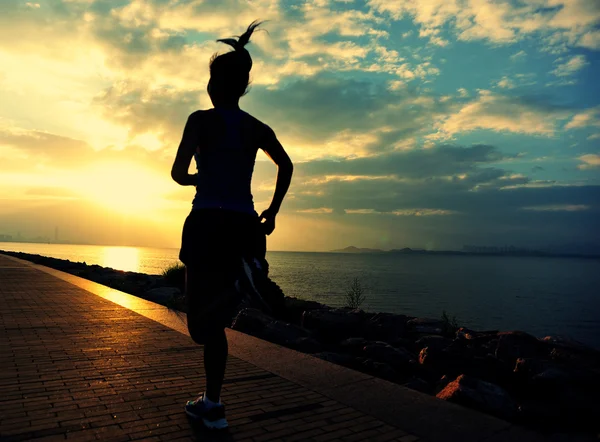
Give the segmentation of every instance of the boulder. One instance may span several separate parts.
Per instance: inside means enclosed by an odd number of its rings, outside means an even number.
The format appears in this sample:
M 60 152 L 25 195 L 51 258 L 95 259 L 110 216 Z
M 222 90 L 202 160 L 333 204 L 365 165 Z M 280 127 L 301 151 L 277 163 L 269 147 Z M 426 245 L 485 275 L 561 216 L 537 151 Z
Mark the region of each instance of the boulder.
M 380 362 L 374 361 L 371 359 L 365 359 L 362 363 L 358 370 L 376 377 L 387 380 L 392 382 L 396 382 L 399 376 L 397 372 L 388 364 Z
M 167 301 L 171 299 L 176 296 L 180 295 L 181 293 L 178 288 L 170 287 L 159 287 L 147 291 L 144 293 L 143 298 L 153 302 L 162 303 Z
M 422 334 L 431 335 L 440 335 L 444 334 L 445 324 L 443 321 L 437 319 L 425 318 L 415 318 L 408 321 L 407 324 L 408 330 L 418 333 Z
M 267 323 L 260 334 L 264 339 L 284 346 L 302 345 L 302 342 L 297 342 L 302 338 L 310 338 L 312 333 L 298 326 L 281 321 L 273 320 L 271 322 Z
M 428 346 L 431 349 L 440 351 L 448 347 L 453 341 L 442 336 L 436 335 L 429 335 L 421 338 L 416 341 L 416 347 L 420 350 Z
M 283 303 L 283 308 L 281 314 L 281 319 L 285 320 L 294 324 L 300 325 L 305 311 L 328 308 L 325 305 L 314 301 L 303 300 L 298 298 L 285 296 Z
M 578 341 L 566 337 L 560 336 L 546 336 L 546 337 L 539 339 L 543 342 L 554 348 L 559 348 L 563 349 L 568 350 L 573 353 L 580 353 L 592 355 L 596 357 L 596 358 L 600 358 L 600 351 L 584 344 Z
M 484 331 L 476 331 L 463 327 L 462 327 L 457 330 L 456 334 L 456 338 L 460 339 L 464 339 L 468 341 L 474 345 L 483 345 L 496 338 L 498 334 L 498 330 Z
M 476 356 L 470 359 L 470 363 L 467 365 L 465 373 L 476 378 L 499 385 L 505 388 L 509 388 L 513 383 L 515 375 L 512 367 L 507 363 L 496 358 L 494 355 L 489 354 L 482 357 L 480 356 Z
M 362 325 L 365 313 L 359 310 L 341 309 L 318 309 L 305 311 L 302 317 L 302 327 L 314 331 L 320 339 L 326 342 L 337 342 L 350 337 L 361 337 Z
M 427 347 L 422 349 L 419 354 L 418 361 L 421 366 L 433 373 L 439 375 L 446 374 L 452 376 L 456 376 L 468 370 L 470 363 L 469 358 L 458 349 L 454 347 L 450 346 L 442 350 Z
M 448 384 L 454 380 L 454 379 L 447 375 L 443 375 L 435 384 L 435 389 L 436 395 L 445 388 Z
M 321 352 L 323 350 L 322 346 L 318 341 L 313 338 L 309 337 L 299 337 L 289 343 L 289 347 L 298 351 L 305 353 L 309 353 L 309 354 Z
M 339 365 L 345 366 L 351 368 L 357 368 L 361 366 L 364 361 L 364 358 L 359 358 L 349 355 L 327 351 L 314 354 L 314 356 L 332 363 Z
M 263 332 L 267 325 L 271 323 L 274 319 L 256 308 L 244 308 L 238 312 L 232 324 L 231 328 L 238 331 L 256 336 Z
M 363 352 L 364 347 L 370 344 L 373 344 L 373 342 L 359 337 L 349 338 L 344 340 L 339 344 L 340 348 L 346 353 L 351 354 L 356 356 L 360 356 Z
M 524 332 L 518 331 L 511 331 L 509 332 L 502 332 L 498 333 L 498 341 L 495 353 L 497 358 L 506 362 L 513 366 L 518 358 L 543 358 L 549 355 L 548 346 L 533 336 Z
M 407 328 L 407 323 L 411 318 L 409 316 L 387 313 L 376 313 L 367 320 L 364 325 L 364 334 L 365 338 L 378 341 L 384 341 L 389 343 L 405 336 Z
M 517 412 L 517 405 L 503 388 L 491 383 L 472 377 L 464 375 L 460 375 L 457 379 L 451 382 L 441 391 L 436 396 L 441 399 L 493 414 L 506 419 L 511 419 L 515 417 Z
M 414 356 L 406 350 L 402 348 L 396 348 L 384 342 L 374 342 L 374 343 L 366 345 L 363 349 L 364 356 L 378 362 L 386 363 L 394 369 L 402 373 L 412 372 L 416 363 Z
M 401 384 L 405 387 L 428 394 L 432 394 L 433 390 L 432 386 L 429 383 L 422 379 L 417 377 L 412 377 L 408 382 Z

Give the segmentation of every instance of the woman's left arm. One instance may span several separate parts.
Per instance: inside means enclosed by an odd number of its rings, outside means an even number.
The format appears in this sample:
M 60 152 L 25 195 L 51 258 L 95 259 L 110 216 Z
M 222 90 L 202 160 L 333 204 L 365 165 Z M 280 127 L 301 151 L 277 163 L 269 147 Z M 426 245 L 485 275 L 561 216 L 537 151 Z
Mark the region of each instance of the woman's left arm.
M 189 174 L 188 172 L 191 161 L 199 142 L 199 126 L 200 112 L 198 111 L 193 113 L 189 116 L 184 129 L 182 138 L 171 171 L 171 176 L 175 182 L 181 185 L 196 185 L 197 181 L 197 174 Z

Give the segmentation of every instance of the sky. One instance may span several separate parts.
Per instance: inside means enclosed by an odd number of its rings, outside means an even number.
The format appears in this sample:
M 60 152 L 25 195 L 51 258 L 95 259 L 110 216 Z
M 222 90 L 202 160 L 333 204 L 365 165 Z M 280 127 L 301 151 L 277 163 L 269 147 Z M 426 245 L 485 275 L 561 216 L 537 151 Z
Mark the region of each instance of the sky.
M 537 0 L 519 1 L 465 0 L 315 0 L 311 1 L 241 0 L 1 0 L 0 13 L 0 234 L 39 236 L 82 243 L 179 247 L 183 222 L 190 210 L 194 188 L 178 186 L 169 174 L 188 114 L 211 106 L 206 90 L 210 55 L 230 49 L 214 40 L 241 34 L 254 19 L 267 20 L 247 47 L 254 60 L 251 89 L 239 106 L 273 128 L 295 165 L 294 178 L 268 243 L 271 250 L 327 250 L 344 247 L 459 249 L 464 245 L 512 245 L 531 248 L 566 247 L 600 249 L 600 3 L 596 0 Z M 253 179 L 254 206 L 259 213 L 270 205 L 277 167 L 259 151 Z

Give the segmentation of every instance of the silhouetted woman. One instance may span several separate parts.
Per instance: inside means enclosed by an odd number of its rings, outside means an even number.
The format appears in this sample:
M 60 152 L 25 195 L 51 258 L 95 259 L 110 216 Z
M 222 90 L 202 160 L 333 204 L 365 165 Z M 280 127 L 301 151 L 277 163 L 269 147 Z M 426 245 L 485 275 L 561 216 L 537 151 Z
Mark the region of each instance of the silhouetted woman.
M 270 127 L 240 109 L 239 100 L 247 91 L 252 60 L 245 46 L 259 23 L 254 21 L 240 38 L 217 40 L 233 47 L 233 51 L 212 57 L 210 63 L 210 78 L 207 91 L 215 108 L 193 112 L 188 118 L 171 173 L 173 179 L 179 184 L 197 186 L 191 212 L 184 223 L 180 259 L 186 266 L 186 289 L 188 329 L 193 341 L 204 346 L 204 363 L 206 375 L 206 390 L 198 399 L 188 402 L 185 407 L 186 413 L 211 428 L 224 428 L 228 426 L 220 399 L 228 351 L 225 329 L 227 314 L 221 301 L 228 298 L 235 299 L 236 282 L 239 277 L 241 256 L 251 254 L 258 234 L 270 234 L 274 230 L 276 217 L 291 181 L 293 167 L 290 159 Z M 262 149 L 278 167 L 276 186 L 271 204 L 259 217 L 254 207 L 251 191 L 251 181 L 257 149 Z M 187 171 L 193 156 L 196 160 L 198 173 L 191 175 Z

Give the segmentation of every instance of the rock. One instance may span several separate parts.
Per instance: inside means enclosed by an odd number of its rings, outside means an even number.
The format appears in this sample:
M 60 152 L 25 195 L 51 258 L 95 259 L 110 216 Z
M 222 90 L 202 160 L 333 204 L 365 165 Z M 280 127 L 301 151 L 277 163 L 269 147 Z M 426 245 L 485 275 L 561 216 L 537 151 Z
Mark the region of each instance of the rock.
M 423 334 L 432 335 L 443 335 L 445 325 L 443 321 L 435 319 L 427 318 L 414 318 L 407 322 L 408 329 L 414 332 Z
M 281 321 L 273 320 L 266 324 L 261 333 L 260 336 L 271 342 L 286 346 L 290 346 L 294 344 L 298 344 L 298 341 L 302 338 L 310 338 L 311 336 L 310 332 L 298 326 Z
M 435 390 L 436 394 L 443 390 L 448 384 L 454 380 L 454 379 L 448 376 L 448 375 L 444 375 L 436 382 L 435 386 Z
M 451 382 L 441 391 L 436 396 L 441 399 L 493 414 L 503 418 L 510 419 L 514 418 L 517 412 L 517 405 L 505 390 L 494 384 L 486 382 L 476 378 L 464 375 L 460 375 L 457 379 Z
M 409 316 L 387 313 L 376 313 L 367 320 L 364 326 L 364 337 L 371 340 L 390 342 L 401 338 L 406 334 L 407 322 L 410 318 Z
M 548 361 L 544 361 L 539 359 L 533 358 L 517 358 L 515 365 L 514 372 L 521 377 L 529 379 L 535 375 L 542 372 L 544 368 L 548 366 Z
M 571 382 L 571 376 L 564 371 L 556 367 L 548 367 L 540 373 L 536 374 L 532 377 L 532 381 L 533 381 L 539 384 L 546 385 L 558 386 L 565 385 Z
M 144 293 L 143 298 L 153 302 L 161 303 L 169 300 L 176 296 L 180 295 L 179 289 L 172 287 L 160 287 L 149 290 Z
M 294 324 L 301 325 L 303 315 L 305 311 L 328 308 L 326 305 L 313 301 L 308 301 L 293 297 L 286 297 L 284 299 L 284 305 L 283 310 L 281 313 L 281 318 Z
M 411 372 L 416 362 L 414 356 L 404 349 L 400 348 L 395 348 L 384 342 L 375 342 L 364 347 L 363 352 L 364 356 L 379 362 L 385 363 L 389 365 L 394 369 L 400 372 Z
M 313 353 L 317 353 L 322 351 L 322 345 L 318 341 L 313 338 L 309 337 L 301 337 L 289 343 L 289 347 L 298 351 L 311 354 Z
M 383 379 L 393 382 L 397 381 L 399 376 L 397 372 L 388 364 L 380 362 L 374 361 L 371 359 L 367 359 L 362 362 L 362 367 L 358 369 L 363 372 L 374 376 Z
M 533 336 L 524 332 L 518 331 L 512 331 L 508 332 L 502 332 L 498 333 L 498 342 L 495 353 L 496 357 L 514 366 L 518 358 L 545 358 L 549 353 L 548 346 Z
M 416 347 L 420 350 L 426 347 L 428 347 L 434 350 L 438 350 L 440 351 L 448 347 L 453 341 L 449 339 L 438 335 L 429 335 L 421 338 L 416 341 Z
M 476 356 L 470 359 L 470 362 L 466 368 L 464 375 L 465 374 L 475 377 L 479 379 L 499 385 L 505 388 L 509 388 L 513 383 L 515 374 L 512 367 L 508 364 L 496 358 L 494 355 L 489 354 L 485 356 Z
M 365 339 L 356 337 L 358 338 L 349 338 L 339 343 L 341 349 L 346 353 L 348 353 L 357 356 L 362 355 L 364 347 L 374 342 Z
M 592 355 L 600 359 L 600 351 L 599 351 L 580 342 L 566 337 L 558 336 L 547 336 L 539 340 L 547 344 L 552 347 L 565 349 L 570 351 L 574 353 L 582 353 Z
M 339 309 L 319 309 L 313 310 L 305 311 L 302 317 L 302 327 L 313 331 L 318 335 L 320 339 L 326 342 L 338 342 L 346 338 L 353 337 L 361 337 L 362 325 L 365 313 L 359 310 Z
M 600 408 L 597 403 L 596 398 L 571 389 L 566 389 L 563 394 L 550 398 L 541 399 L 539 398 L 529 398 L 522 401 L 519 406 L 519 412 L 521 420 L 530 424 L 537 425 L 547 431 L 568 431 L 573 432 L 574 429 L 579 432 L 598 432 L 598 422 L 597 418 L 600 413 Z
M 332 363 L 352 368 L 360 367 L 364 360 L 364 359 L 359 358 L 344 354 L 337 353 L 333 352 L 325 351 L 314 354 L 314 356 Z
M 271 323 L 274 319 L 256 308 L 244 308 L 238 312 L 232 324 L 231 328 L 238 331 L 256 336 L 262 333 L 266 326 Z
M 412 377 L 407 383 L 401 384 L 405 387 L 428 394 L 431 394 L 433 389 L 429 383 L 422 379 L 416 377 Z
M 456 338 L 469 340 L 473 345 L 482 345 L 487 343 L 491 340 L 497 338 L 498 332 L 497 330 L 485 331 L 475 331 L 462 327 L 457 330 L 456 334 Z
M 419 354 L 418 360 L 419 364 L 428 370 L 438 375 L 447 374 L 452 376 L 456 376 L 469 368 L 469 359 L 459 352 L 451 347 L 442 350 L 426 347 Z

